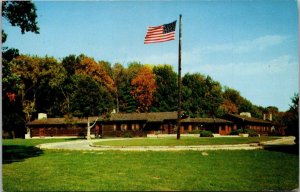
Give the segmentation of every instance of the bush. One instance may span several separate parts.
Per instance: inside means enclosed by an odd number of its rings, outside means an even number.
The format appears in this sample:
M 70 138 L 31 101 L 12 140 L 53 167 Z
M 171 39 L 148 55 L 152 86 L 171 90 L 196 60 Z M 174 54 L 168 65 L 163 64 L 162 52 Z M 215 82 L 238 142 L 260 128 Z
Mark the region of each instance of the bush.
M 245 133 L 249 134 L 249 137 L 258 137 L 258 135 L 256 131 L 248 129 L 247 130 L 246 128 Z
M 241 129 L 236 129 L 238 130 L 234 130 L 229 133 L 229 135 L 240 135 L 238 134 L 243 133 L 243 130 Z
M 211 131 L 202 130 L 201 132 L 200 130 L 200 137 L 212 137 L 213 136 Z
M 123 137 L 128 138 L 132 138 L 133 137 L 133 133 L 130 131 L 124 131 Z

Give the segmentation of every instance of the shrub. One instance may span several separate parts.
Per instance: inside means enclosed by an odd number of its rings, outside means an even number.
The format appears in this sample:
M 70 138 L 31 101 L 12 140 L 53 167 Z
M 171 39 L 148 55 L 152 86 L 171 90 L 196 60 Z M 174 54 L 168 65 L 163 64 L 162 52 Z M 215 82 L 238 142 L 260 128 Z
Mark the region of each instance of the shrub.
M 132 138 L 133 137 L 133 133 L 130 131 L 124 131 L 123 137 L 128 138 Z
M 240 135 L 238 134 L 243 133 L 243 130 L 241 129 L 236 129 L 238 130 L 234 130 L 229 133 L 229 135 Z
M 258 135 L 256 131 L 248 129 L 247 130 L 246 128 L 245 133 L 249 134 L 249 137 L 257 137 Z
M 212 137 L 213 136 L 211 131 L 202 130 L 201 132 L 200 130 L 200 137 Z

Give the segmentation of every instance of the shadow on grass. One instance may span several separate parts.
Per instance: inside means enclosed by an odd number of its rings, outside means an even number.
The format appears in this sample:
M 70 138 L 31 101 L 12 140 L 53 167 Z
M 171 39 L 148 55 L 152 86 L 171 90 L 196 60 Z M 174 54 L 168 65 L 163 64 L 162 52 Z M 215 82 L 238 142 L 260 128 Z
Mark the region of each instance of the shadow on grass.
M 267 150 L 272 151 L 276 151 L 286 153 L 292 154 L 299 155 L 299 145 L 295 144 L 293 145 L 268 145 L 264 146 L 264 149 Z
M 23 161 L 28 158 L 35 157 L 39 156 L 43 154 L 43 151 L 40 149 L 36 147 L 32 146 L 11 145 L 6 145 L 1 149 L 3 149 L 2 160 L 3 160 L 3 164 L 8 164 L 10 163 Z

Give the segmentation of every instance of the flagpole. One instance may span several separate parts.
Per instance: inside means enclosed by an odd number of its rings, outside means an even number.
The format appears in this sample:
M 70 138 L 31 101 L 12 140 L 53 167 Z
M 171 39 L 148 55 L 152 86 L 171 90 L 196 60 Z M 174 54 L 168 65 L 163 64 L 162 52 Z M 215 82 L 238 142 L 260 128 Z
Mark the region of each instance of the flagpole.
M 181 109 L 181 84 L 182 86 L 181 77 L 181 47 L 182 29 L 182 16 L 180 13 L 179 28 L 179 39 L 178 56 L 178 105 L 177 128 L 177 140 L 181 139 L 180 138 L 180 127 L 181 121 L 180 123 Z

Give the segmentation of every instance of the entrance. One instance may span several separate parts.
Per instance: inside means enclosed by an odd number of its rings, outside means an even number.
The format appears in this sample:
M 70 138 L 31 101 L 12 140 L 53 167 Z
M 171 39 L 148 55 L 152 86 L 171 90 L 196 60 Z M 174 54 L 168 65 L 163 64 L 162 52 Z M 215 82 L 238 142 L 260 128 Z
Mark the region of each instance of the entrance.
M 39 136 L 41 137 L 45 137 L 45 128 L 39 128 Z

